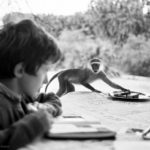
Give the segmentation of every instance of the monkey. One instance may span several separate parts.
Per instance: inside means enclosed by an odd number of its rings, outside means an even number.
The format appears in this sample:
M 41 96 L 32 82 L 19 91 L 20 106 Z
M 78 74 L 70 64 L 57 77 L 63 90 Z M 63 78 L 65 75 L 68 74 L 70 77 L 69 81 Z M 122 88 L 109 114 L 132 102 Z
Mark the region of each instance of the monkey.
M 60 97 L 65 94 L 75 91 L 75 88 L 73 84 L 78 84 L 82 85 L 87 88 L 93 92 L 102 93 L 102 92 L 96 89 L 89 84 L 91 83 L 99 79 L 100 79 L 110 86 L 116 89 L 119 89 L 123 91 L 128 91 L 128 90 L 117 84 L 111 81 L 104 72 L 102 68 L 101 59 L 97 58 L 90 59 L 89 66 L 85 68 L 69 69 L 61 71 L 57 73 L 51 78 L 46 86 L 45 91 L 46 92 L 49 85 L 52 81 L 53 80 L 57 77 L 58 77 L 59 84 L 59 88 L 56 94 L 56 95 Z

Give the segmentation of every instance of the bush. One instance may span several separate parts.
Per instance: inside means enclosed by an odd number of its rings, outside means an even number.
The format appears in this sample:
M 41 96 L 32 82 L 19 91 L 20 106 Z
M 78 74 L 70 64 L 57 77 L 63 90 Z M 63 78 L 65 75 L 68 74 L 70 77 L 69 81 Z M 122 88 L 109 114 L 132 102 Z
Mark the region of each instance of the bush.
M 74 30 L 70 31 L 68 30 L 64 30 L 59 37 L 59 45 L 61 48 L 63 56 L 62 63 L 61 61 L 62 66 L 60 67 L 65 68 L 73 68 L 82 67 L 87 61 L 90 56 L 94 54 L 97 46 L 97 44 L 95 40 L 93 40 L 85 35 L 84 34 L 82 31 L 83 30 Z
M 121 67 L 124 71 L 134 75 L 149 76 L 150 76 L 150 40 L 147 40 L 143 37 L 145 36 L 137 36 L 130 35 L 127 42 L 119 52 L 119 54 L 118 52 L 120 62 L 117 62 L 118 64 L 120 63 L 120 69 Z

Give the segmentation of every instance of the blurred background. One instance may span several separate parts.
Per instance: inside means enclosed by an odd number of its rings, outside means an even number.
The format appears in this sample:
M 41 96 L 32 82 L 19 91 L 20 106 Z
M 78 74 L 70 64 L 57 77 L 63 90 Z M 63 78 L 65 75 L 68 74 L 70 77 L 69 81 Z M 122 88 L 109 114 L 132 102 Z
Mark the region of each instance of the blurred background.
M 33 20 L 43 27 L 51 34 L 57 39 L 63 55 L 61 59 L 58 63 L 53 66 L 52 70 L 55 71 L 62 69 L 75 68 L 80 67 L 87 62 L 87 60 L 96 56 L 102 58 L 105 66 L 105 71 L 111 76 L 115 76 L 121 73 L 133 75 L 149 77 L 150 75 L 150 0 L 54 0 L 7 0 L 0 0 L 0 20 L 1 26 L 5 24 L 12 21 L 17 21 L 28 18 Z

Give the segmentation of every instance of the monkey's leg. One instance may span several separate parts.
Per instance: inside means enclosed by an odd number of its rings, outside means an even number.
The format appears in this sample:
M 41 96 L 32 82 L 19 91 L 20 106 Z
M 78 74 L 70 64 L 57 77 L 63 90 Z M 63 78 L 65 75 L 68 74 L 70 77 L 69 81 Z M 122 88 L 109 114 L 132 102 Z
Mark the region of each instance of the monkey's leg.
M 74 85 L 69 82 L 67 82 L 67 89 L 66 94 L 70 92 L 76 91 L 75 90 L 75 89 Z
M 82 85 L 94 92 L 101 93 L 103 93 L 101 91 L 97 90 L 90 85 L 91 84 L 85 83 L 81 83 Z
M 65 94 L 65 93 L 67 89 L 67 81 L 63 80 L 65 79 L 59 78 L 58 77 L 59 85 L 59 89 L 56 94 L 56 95 L 60 97 L 64 94 Z

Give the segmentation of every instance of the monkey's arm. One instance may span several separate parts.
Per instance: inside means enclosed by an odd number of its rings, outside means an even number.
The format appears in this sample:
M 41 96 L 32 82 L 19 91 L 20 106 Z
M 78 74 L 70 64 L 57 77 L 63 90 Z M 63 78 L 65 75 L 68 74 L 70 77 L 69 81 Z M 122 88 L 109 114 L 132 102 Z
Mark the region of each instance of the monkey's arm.
M 91 84 L 85 83 L 81 83 L 81 85 L 82 85 L 94 92 L 102 93 L 100 92 L 102 91 L 97 90 L 90 85 Z
M 128 90 L 119 85 L 113 82 L 108 78 L 104 72 L 101 72 L 100 77 L 105 83 L 112 87 L 116 89 L 119 89 L 125 91 Z

